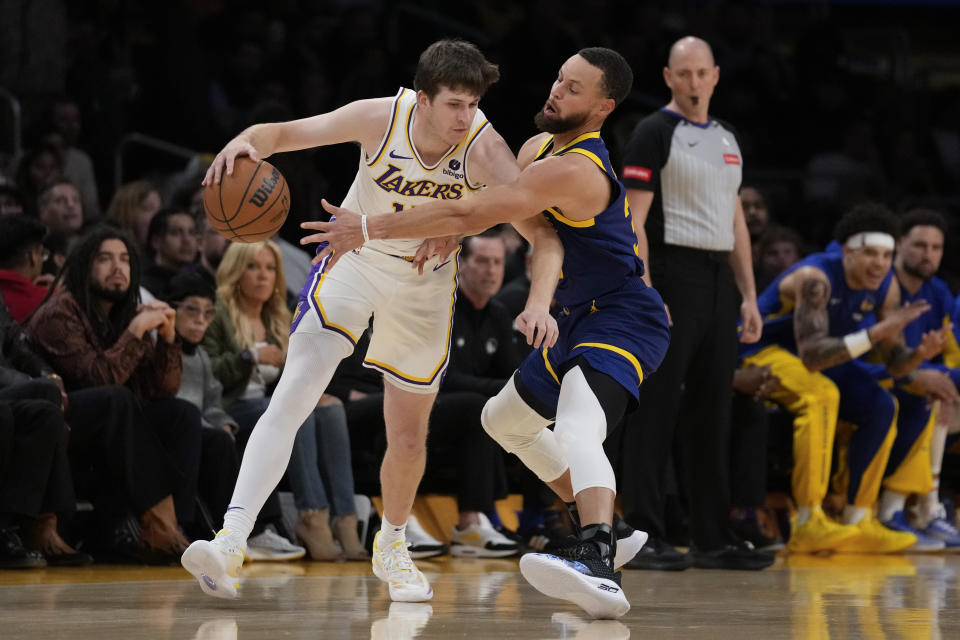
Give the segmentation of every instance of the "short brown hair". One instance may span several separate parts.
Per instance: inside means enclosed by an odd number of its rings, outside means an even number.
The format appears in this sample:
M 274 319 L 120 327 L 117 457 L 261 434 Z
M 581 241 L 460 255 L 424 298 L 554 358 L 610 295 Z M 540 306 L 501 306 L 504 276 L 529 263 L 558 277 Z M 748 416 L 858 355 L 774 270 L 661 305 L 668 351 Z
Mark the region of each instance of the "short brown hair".
M 414 78 L 414 89 L 424 91 L 432 101 L 443 86 L 453 90 L 465 90 L 482 97 L 490 86 L 500 78 L 498 66 L 488 61 L 475 44 L 459 39 L 446 39 L 432 43 L 420 56 Z

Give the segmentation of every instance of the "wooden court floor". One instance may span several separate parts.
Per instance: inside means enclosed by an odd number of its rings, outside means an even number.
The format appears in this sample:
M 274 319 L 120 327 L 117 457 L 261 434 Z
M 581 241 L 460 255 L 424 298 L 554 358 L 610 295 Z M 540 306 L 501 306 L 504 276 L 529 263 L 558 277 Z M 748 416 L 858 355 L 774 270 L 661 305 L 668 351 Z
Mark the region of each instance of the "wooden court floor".
M 690 570 L 679 573 L 624 571 L 624 586 L 633 608 L 621 621 L 590 621 L 574 606 L 545 598 L 527 585 L 518 572 L 516 560 L 475 560 L 442 558 L 417 562 L 433 582 L 435 597 L 429 604 L 390 603 L 386 587 L 371 575 L 367 563 L 262 563 L 245 566 L 240 600 L 224 601 L 210 598 L 179 568 L 100 567 L 0 572 L 0 638 L 43 640 L 55 638 L 136 639 L 143 638 L 225 640 L 256 638 L 366 638 L 384 640 L 451 638 L 492 639 L 555 639 L 688 638 L 754 640 L 770 638 L 813 639 L 956 639 L 960 637 L 960 555 L 869 556 L 839 555 L 831 557 L 788 556 L 763 573 Z

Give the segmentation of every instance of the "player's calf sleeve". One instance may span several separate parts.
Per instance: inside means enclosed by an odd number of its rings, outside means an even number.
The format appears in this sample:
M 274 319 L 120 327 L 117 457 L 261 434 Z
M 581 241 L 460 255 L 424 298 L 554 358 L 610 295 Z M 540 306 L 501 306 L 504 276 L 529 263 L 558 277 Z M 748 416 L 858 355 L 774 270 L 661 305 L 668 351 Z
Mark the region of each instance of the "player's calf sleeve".
M 559 396 L 555 433 L 569 464 L 574 495 L 588 488 L 601 487 L 616 491 L 615 475 L 603 448 L 603 442 L 607 434 L 607 417 L 580 366 L 574 366 L 564 375 Z
M 240 507 L 256 515 L 280 480 L 288 465 L 298 429 L 313 410 L 330 381 L 341 359 L 350 353 L 350 347 L 346 342 L 332 334 L 293 333 L 290 340 L 287 359 L 280 379 L 267 408 L 258 421 L 246 446 L 240 471 L 231 501 L 231 508 Z
M 522 399 L 512 377 L 498 394 L 487 401 L 481 414 L 481 422 L 486 432 L 507 451 L 518 456 L 522 462 L 544 482 L 550 482 L 561 476 L 568 468 L 567 462 L 562 450 L 556 440 L 555 434 L 547 428 L 551 421 L 538 413 Z

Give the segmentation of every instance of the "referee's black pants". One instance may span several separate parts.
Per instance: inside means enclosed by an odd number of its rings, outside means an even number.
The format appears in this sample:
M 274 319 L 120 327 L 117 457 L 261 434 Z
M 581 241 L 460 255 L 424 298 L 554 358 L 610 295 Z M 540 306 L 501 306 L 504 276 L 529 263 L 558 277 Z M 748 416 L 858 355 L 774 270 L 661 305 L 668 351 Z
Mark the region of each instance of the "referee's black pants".
M 670 345 L 662 365 L 641 385 L 639 407 L 625 421 L 623 436 L 621 498 L 626 522 L 657 537 L 664 538 L 664 492 L 668 463 L 675 435 L 679 484 L 686 488 L 692 544 L 701 551 L 717 550 L 732 541 L 727 526 L 730 508 L 729 465 L 730 419 L 733 375 L 738 357 L 737 327 L 740 299 L 726 253 L 671 247 L 652 248 L 652 281 L 669 308 L 673 324 Z

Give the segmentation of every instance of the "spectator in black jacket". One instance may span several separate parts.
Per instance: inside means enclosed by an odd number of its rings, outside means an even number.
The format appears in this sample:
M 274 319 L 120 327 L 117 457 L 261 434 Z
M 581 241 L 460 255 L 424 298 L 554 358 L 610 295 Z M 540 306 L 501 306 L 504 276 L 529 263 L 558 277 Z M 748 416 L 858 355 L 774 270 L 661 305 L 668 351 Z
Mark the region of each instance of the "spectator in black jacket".
M 460 255 L 459 287 L 455 307 L 449 367 L 431 416 L 430 448 L 434 451 L 433 461 L 453 462 L 456 468 L 459 523 L 454 527 L 451 538 L 451 553 L 462 556 L 502 557 L 518 553 L 518 544 L 497 531 L 486 514 L 495 515 L 494 500 L 506 494 L 506 481 L 501 450 L 482 428 L 480 417 L 484 403 L 502 388 L 519 363 L 512 327 L 513 319 L 506 307 L 492 299 L 503 283 L 506 248 L 502 237 L 496 230 L 464 239 Z

